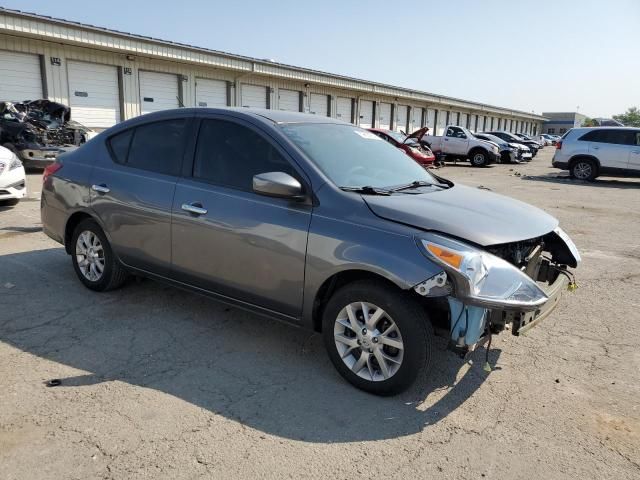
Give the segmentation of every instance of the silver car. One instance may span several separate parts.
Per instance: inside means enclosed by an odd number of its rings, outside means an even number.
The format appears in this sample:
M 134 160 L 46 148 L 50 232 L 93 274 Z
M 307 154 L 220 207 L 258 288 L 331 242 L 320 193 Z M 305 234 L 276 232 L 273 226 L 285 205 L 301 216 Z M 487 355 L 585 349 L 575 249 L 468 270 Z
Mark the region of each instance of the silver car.
M 65 246 L 80 281 L 91 290 L 106 291 L 122 286 L 129 274 L 148 277 L 321 333 L 333 364 L 344 378 L 361 389 L 381 395 L 394 394 L 408 387 L 420 375 L 429 371 L 435 328 L 449 338 L 449 349 L 463 356 L 509 326 L 515 336 L 534 326 L 551 312 L 580 260 L 577 249 L 553 217 L 529 205 L 482 190 L 459 185 L 428 172 L 401 151 L 366 130 L 330 118 L 268 110 L 232 109 L 180 109 L 145 115 L 112 127 L 73 152 L 63 155 L 45 171 L 41 205 L 44 232 Z

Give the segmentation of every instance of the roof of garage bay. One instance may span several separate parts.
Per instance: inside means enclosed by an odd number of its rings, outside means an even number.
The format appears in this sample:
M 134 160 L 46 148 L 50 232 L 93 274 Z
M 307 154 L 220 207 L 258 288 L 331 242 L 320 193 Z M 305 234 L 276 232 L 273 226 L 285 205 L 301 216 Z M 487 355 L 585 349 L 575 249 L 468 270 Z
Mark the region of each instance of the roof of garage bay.
M 461 108 L 489 113 L 522 117 L 540 121 L 546 119 L 541 115 L 415 90 L 305 68 L 178 43 L 47 16 L 0 7 L 0 32 L 37 38 L 87 46 L 141 56 L 148 56 L 216 67 L 292 80 L 296 80 L 341 88 L 357 90 L 368 93 L 392 96 L 434 104 L 441 104 L 448 108 Z

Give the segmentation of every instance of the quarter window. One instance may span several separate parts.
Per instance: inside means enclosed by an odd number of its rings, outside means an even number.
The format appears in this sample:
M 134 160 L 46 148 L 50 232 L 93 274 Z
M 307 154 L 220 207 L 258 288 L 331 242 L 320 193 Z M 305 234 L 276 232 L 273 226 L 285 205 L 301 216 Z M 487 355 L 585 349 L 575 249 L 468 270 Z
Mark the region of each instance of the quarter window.
M 163 174 L 172 175 L 178 175 L 181 167 L 186 133 L 187 119 L 175 119 L 147 124 L 127 130 L 112 137 L 108 141 L 113 160 L 117 163 L 132 167 Z
M 295 171 L 289 163 L 270 142 L 254 131 L 236 123 L 222 120 L 204 119 L 199 132 L 193 172 L 193 177 L 227 187 L 248 191 L 252 191 L 254 175 L 269 172 L 283 172 L 296 176 Z
M 112 156 L 115 162 L 122 164 L 126 164 L 128 152 L 134 129 L 130 129 L 116 135 L 112 137 L 108 141 Z

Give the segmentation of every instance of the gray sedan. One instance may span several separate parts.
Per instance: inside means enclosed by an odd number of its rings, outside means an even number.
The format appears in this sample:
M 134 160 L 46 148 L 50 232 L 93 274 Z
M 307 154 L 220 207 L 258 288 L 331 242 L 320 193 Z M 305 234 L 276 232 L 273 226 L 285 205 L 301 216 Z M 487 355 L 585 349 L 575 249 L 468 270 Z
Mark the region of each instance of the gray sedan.
M 75 151 L 63 155 L 45 170 L 41 209 L 44 232 L 65 246 L 80 281 L 91 290 L 105 291 L 122 286 L 128 275 L 144 276 L 210 296 L 215 299 L 322 333 L 331 360 L 342 376 L 357 387 L 384 396 L 402 391 L 429 368 L 435 327 L 449 338 L 449 348 L 462 356 L 509 326 L 516 336 L 540 322 L 554 308 L 580 260 L 577 249 L 553 217 L 529 205 L 482 190 L 462 186 L 428 172 L 402 152 L 366 130 L 330 118 L 267 110 L 233 109 L 181 109 L 145 115 L 114 126 Z

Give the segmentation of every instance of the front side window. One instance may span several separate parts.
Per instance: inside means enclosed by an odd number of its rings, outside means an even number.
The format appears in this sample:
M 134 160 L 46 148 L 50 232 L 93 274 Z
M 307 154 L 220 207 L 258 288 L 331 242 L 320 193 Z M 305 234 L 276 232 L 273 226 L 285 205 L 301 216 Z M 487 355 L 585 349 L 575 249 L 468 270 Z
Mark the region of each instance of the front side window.
M 201 124 L 198 136 L 193 173 L 194 178 L 201 179 L 222 186 L 247 191 L 253 191 L 253 177 L 258 174 L 270 172 L 284 172 L 296 177 L 295 171 L 291 165 L 269 141 L 251 129 L 233 122 L 222 120 L 204 119 Z
M 459 138 L 463 139 L 467 138 L 465 134 L 461 128 L 455 127 L 449 127 L 446 134 L 447 137 Z
M 169 175 L 178 175 L 181 167 L 185 141 L 187 120 L 183 118 L 156 122 L 139 126 L 135 128 L 125 163 L 127 166 Z
M 423 168 L 401 150 L 382 140 L 371 132 L 354 126 L 337 124 L 317 124 L 288 124 L 281 127 L 285 135 L 298 146 L 317 167 L 325 173 L 336 186 L 343 187 L 356 187 L 367 186 L 382 188 L 407 184 L 416 181 L 435 182 L 434 178 Z

